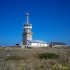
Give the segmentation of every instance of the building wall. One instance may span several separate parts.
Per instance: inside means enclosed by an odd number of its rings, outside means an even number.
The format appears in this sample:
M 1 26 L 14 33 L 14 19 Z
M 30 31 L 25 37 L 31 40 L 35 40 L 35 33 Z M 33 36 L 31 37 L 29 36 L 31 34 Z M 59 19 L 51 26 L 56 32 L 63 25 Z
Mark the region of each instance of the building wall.
M 31 42 L 30 47 L 47 47 L 48 45 L 47 44 L 39 43 L 32 43 Z
M 28 33 L 24 34 L 23 35 L 23 45 L 26 45 L 27 40 L 32 40 L 32 34 L 30 33 L 26 34 Z
M 67 45 L 53 45 L 55 46 L 51 46 L 54 47 L 63 47 Z
M 27 41 L 27 45 L 23 45 L 21 41 L 20 45 L 22 48 L 31 47 L 35 47 L 33 48 L 38 47 L 47 47 L 48 45 L 49 44 L 37 43 L 32 43 Z
M 30 33 L 26 35 L 26 39 L 28 40 L 32 40 L 32 34 Z

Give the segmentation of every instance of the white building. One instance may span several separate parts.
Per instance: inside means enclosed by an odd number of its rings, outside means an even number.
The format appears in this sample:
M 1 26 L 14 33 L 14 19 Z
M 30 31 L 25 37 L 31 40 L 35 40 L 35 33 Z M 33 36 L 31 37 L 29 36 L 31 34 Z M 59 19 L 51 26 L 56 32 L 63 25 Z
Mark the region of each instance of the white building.
M 43 41 L 39 40 L 32 40 L 32 31 L 31 33 L 32 26 L 29 22 L 29 14 L 27 12 L 26 17 L 26 22 L 23 27 L 24 31 L 23 32 L 23 39 L 21 43 L 21 47 L 24 47 L 22 48 L 27 47 L 47 47 L 47 43 Z
M 41 40 L 28 40 L 27 42 L 27 46 L 25 47 L 47 47 L 47 43 Z
M 67 45 L 65 43 L 59 42 L 51 42 L 49 45 L 49 47 L 66 47 Z

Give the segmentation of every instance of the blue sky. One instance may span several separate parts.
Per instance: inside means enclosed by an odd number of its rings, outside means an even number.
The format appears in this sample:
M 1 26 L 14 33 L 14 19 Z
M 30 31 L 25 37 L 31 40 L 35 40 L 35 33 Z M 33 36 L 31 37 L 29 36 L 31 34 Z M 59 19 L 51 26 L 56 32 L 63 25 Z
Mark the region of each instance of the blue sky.
M 33 27 L 32 29 L 33 35 L 33 39 L 37 39 L 38 41 L 38 39 L 46 41 L 48 43 L 52 41 L 58 41 L 68 43 L 66 44 L 70 45 L 70 0 L 0 0 L 0 45 L 15 45 L 16 43 L 20 43 L 22 40 L 23 25 L 26 21 L 26 17 L 25 15 L 27 11 L 30 15 L 29 17 L 30 23 L 31 23 Z

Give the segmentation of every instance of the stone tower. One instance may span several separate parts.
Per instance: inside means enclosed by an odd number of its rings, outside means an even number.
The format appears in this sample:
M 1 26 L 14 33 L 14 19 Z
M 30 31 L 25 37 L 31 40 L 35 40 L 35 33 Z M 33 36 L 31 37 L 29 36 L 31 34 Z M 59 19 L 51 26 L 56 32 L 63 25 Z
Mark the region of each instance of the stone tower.
M 32 26 L 29 22 L 29 13 L 26 13 L 26 21 L 23 27 L 24 30 L 23 35 L 23 42 L 22 40 L 23 45 L 27 45 L 27 40 L 32 40 L 32 31 L 31 33 Z

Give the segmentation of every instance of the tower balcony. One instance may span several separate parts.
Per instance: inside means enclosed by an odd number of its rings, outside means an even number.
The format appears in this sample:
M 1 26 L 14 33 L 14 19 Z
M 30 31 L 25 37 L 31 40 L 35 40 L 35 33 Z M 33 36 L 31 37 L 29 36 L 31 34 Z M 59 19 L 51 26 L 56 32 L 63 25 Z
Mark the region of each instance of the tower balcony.
M 24 26 L 24 28 L 32 28 L 32 25 L 29 23 L 25 23 Z
M 24 29 L 28 28 L 32 29 L 32 26 L 24 26 Z

